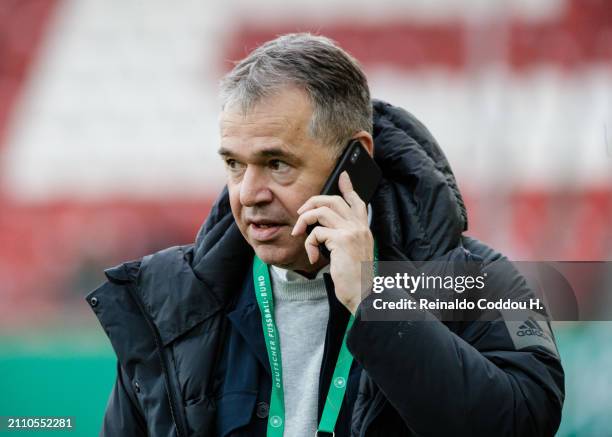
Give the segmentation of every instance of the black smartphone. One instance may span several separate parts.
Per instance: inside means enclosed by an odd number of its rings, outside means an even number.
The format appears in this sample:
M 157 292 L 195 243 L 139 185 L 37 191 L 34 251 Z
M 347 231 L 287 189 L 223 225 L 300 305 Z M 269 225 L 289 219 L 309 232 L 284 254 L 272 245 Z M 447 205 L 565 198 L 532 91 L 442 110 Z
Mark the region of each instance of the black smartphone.
M 347 171 L 355 191 L 366 204 L 370 201 L 378 186 L 382 177 L 381 170 L 359 140 L 351 140 L 343 151 L 322 190 L 320 195 L 338 195 L 342 196 L 338 184 L 339 176 L 343 171 Z M 319 252 L 329 259 L 330 253 L 324 244 L 319 244 Z M 319 223 L 307 226 L 308 235 Z

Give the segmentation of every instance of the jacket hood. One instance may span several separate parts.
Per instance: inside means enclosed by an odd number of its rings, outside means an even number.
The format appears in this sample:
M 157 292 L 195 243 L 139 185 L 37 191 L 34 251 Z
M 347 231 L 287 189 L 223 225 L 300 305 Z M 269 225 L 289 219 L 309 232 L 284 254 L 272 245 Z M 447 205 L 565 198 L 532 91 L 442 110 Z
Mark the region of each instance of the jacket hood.
M 414 261 L 422 261 L 435 259 L 459 245 L 461 235 L 467 228 L 467 213 L 454 176 L 448 161 L 438 144 L 426 127 L 409 112 L 381 101 L 374 101 L 374 157 L 383 172 L 383 179 L 371 202 L 373 214 L 372 229 L 382 253 L 387 253 L 385 260 L 408 259 Z
M 383 174 L 383 179 L 372 199 L 372 231 L 376 238 L 381 260 L 407 260 L 419 261 L 435 259 L 459 245 L 461 234 L 467 227 L 467 214 L 453 174 L 447 159 L 428 129 L 409 112 L 381 101 L 373 100 L 373 115 L 374 157 Z M 208 217 L 197 234 L 192 262 L 195 273 L 206 282 L 206 278 L 215 278 L 214 284 L 208 284 L 219 291 L 228 286 L 239 286 L 245 270 L 250 264 L 253 251 L 241 234 L 232 216 L 227 187 L 225 187 L 215 202 Z M 218 274 L 220 266 L 225 273 L 222 280 Z

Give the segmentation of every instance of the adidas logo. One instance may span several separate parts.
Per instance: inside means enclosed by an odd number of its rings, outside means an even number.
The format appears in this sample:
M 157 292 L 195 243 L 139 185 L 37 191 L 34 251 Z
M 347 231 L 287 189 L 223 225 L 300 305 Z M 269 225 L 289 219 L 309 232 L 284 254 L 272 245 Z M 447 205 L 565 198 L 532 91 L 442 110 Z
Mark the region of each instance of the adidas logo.
M 552 343 L 552 341 L 546 332 L 541 329 L 537 321 L 530 316 L 524 323 L 520 325 L 516 334 L 516 335 L 520 337 L 529 336 L 537 336 L 542 338 Z

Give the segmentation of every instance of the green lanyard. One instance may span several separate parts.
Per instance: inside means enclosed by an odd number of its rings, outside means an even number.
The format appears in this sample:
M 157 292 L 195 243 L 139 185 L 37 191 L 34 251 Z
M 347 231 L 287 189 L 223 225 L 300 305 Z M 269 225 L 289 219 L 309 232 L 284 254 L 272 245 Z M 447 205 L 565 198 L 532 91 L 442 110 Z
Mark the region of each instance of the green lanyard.
M 262 326 L 271 369 L 272 381 L 272 387 L 267 432 L 267 436 L 282 437 L 284 431 L 285 419 L 284 396 L 282 374 L 281 353 L 278 332 L 274 318 L 273 298 L 268 266 L 255 255 L 253 266 L 253 276 L 255 292 L 258 304 L 262 317 Z M 327 396 L 317 433 L 322 432 L 333 434 L 346 389 L 348 377 L 353 358 L 348 349 L 346 343 L 347 335 L 354 321 L 355 316 L 351 315 L 347 325 Z M 374 266 L 376 271 L 377 257 L 377 247 L 374 243 Z

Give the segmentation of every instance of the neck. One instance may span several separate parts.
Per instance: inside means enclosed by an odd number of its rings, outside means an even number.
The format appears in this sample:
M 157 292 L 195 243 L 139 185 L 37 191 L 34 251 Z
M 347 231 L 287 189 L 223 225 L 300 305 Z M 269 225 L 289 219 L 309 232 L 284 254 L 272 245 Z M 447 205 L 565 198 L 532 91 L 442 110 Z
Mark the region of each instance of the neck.
M 329 263 L 328 259 L 322 256 L 320 256 L 317 262 L 311 265 L 307 258 L 305 262 L 299 263 L 292 265 L 278 265 L 276 266 L 284 269 L 291 270 L 309 279 L 315 278 L 318 272 Z
M 297 273 L 309 279 L 312 279 L 316 277 L 317 271 L 311 271 L 311 272 L 300 270 L 293 270 Z

